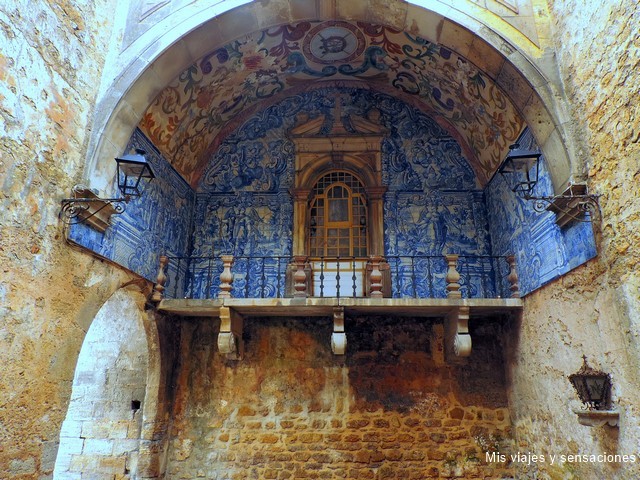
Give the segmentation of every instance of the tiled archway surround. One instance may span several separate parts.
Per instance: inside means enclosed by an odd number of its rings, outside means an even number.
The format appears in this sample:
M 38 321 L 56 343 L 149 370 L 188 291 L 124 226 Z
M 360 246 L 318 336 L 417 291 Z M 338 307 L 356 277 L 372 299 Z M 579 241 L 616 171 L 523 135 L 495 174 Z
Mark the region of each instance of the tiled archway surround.
M 236 7 L 238 3 L 224 2 L 207 8 L 198 1 L 188 5 L 166 2 L 146 11 L 132 6 L 125 32 L 122 54 L 112 65 L 104 80 L 104 95 L 97 107 L 96 127 L 93 132 L 85 175 L 92 187 L 101 190 L 111 189 L 110 159 L 122 152 L 133 130 L 156 97 L 186 69 L 219 48 L 253 32 L 274 31 L 309 21 L 336 20 L 362 21 L 372 25 L 383 25 L 442 47 L 482 73 L 483 80 L 504 94 L 524 123 L 528 124 L 537 141 L 549 159 L 549 170 L 555 191 L 562 191 L 568 182 L 582 179 L 582 166 L 570 158 L 571 144 L 564 132 L 566 120 L 562 115 L 563 108 L 556 104 L 555 66 L 544 46 L 544 26 L 534 24 L 528 8 L 509 6 L 510 2 L 488 2 L 487 8 L 480 8 L 470 1 L 470 15 L 454 8 L 453 2 L 437 2 L 430 5 L 431 10 L 403 2 L 360 2 L 317 2 L 255 2 Z M 509 147 L 504 140 L 503 153 Z M 509 121 L 503 117 L 498 122 Z

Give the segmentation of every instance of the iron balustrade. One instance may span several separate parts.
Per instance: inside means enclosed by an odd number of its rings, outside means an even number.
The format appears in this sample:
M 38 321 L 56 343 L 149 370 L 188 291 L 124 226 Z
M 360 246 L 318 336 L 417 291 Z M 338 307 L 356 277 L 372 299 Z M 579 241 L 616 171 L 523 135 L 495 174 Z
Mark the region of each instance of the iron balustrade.
M 382 276 L 383 296 L 391 298 L 446 298 L 448 265 L 446 256 L 424 255 L 388 255 L 383 258 L 379 266 Z M 293 297 L 295 293 L 293 275 L 297 267 L 291 256 L 234 256 L 230 271 L 232 279 L 231 296 L 235 298 L 276 298 Z M 317 257 L 305 259 L 304 266 L 306 282 L 305 296 L 332 298 L 369 296 L 371 263 L 368 258 L 354 257 Z M 517 286 L 512 257 L 506 256 L 459 255 L 456 262 L 461 298 L 509 298 Z M 225 267 L 222 257 L 168 257 L 164 298 L 210 299 L 219 297 L 220 277 Z
M 445 256 L 423 255 L 403 256 L 389 255 L 384 257 L 390 269 L 391 298 L 445 298 L 447 282 L 447 261 Z M 511 283 L 508 277 L 511 269 L 508 256 L 476 255 L 459 255 L 457 261 L 457 270 L 460 276 L 459 284 L 462 298 L 507 298 L 511 296 Z

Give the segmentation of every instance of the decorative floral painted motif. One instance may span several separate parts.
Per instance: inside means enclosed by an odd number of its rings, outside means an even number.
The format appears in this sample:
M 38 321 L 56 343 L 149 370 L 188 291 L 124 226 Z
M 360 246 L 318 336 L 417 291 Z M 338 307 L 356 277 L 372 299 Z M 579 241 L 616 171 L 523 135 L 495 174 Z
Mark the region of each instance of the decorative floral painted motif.
M 401 92 L 416 101 L 414 106 L 440 116 L 455 128 L 481 185 L 491 177 L 508 147 L 522 130 L 523 122 L 513 106 L 496 85 L 483 73 L 461 56 L 418 37 L 385 26 L 341 21 L 326 21 L 283 25 L 247 35 L 209 53 L 180 74 L 178 78 L 161 92 L 149 107 L 140 124 L 142 130 L 180 173 L 193 185 L 199 182 L 201 172 L 216 146 L 222 143 L 228 132 L 226 125 L 261 100 L 280 98 L 305 88 L 315 79 L 361 81 L 377 91 Z

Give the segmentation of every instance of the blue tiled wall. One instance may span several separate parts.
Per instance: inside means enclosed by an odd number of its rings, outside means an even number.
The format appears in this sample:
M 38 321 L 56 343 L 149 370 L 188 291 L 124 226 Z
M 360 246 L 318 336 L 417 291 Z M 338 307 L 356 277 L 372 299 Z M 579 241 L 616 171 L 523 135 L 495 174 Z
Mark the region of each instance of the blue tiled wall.
M 335 120 L 332 115 L 335 102 L 342 100 L 343 119 L 353 115 L 367 118 L 374 107 L 380 114 L 380 123 L 390 131 L 382 145 L 383 182 L 389 189 L 384 200 L 385 255 L 437 256 L 437 259 L 416 260 L 412 269 L 405 258 L 396 265 L 401 281 L 394 284 L 396 296 L 410 295 L 409 277 L 418 275 L 423 281 L 418 293 L 424 296 L 445 296 L 443 253 L 465 253 L 471 255 L 489 255 L 490 248 L 484 199 L 475 182 L 475 177 L 458 145 L 435 121 L 408 105 L 390 96 L 361 89 L 345 88 L 323 88 L 291 97 L 256 114 L 225 140 L 210 161 L 198 189 L 193 254 L 203 256 L 225 252 L 240 256 L 289 256 L 291 249 L 293 203 L 288 191 L 293 184 L 294 148 L 285 133 L 295 125 L 296 114 L 303 112 L 313 119 L 325 114 L 327 120 L 323 128 L 328 132 Z M 190 287 L 197 294 L 215 295 L 220 267 L 209 272 L 204 259 L 192 266 L 197 279 Z M 468 263 L 467 269 L 477 278 L 491 274 L 491 265 Z M 433 282 L 427 287 L 427 269 L 434 269 Z M 257 296 L 258 284 L 248 286 L 252 296 Z M 276 275 L 277 266 L 270 266 L 268 275 Z M 231 222 L 236 222 L 237 236 L 232 234 Z M 347 120 L 343 122 L 347 130 L 352 128 Z M 238 222 L 252 227 L 237 227 Z
M 173 256 L 184 256 L 189 255 L 192 212 L 195 200 L 195 193 L 160 154 L 142 133 L 136 129 L 125 151 L 128 152 L 135 148 L 140 148 L 146 151 L 146 157 L 156 176 L 147 186 L 142 196 L 129 202 L 124 213 L 120 215 L 113 215 L 111 221 L 112 225 L 102 234 L 82 224 L 72 226 L 69 233 L 69 239 L 96 252 L 100 255 L 133 271 L 150 280 L 155 281 L 158 271 L 158 257 L 162 254 Z M 175 278 L 175 272 L 170 272 L 169 278 Z
M 137 129 L 126 151 L 136 147 L 148 151 L 147 157 L 157 176 L 140 199 L 132 200 L 123 215 L 113 216 L 113 225 L 102 235 L 80 224 L 71 228 L 70 239 L 154 281 L 160 253 L 175 257 L 197 257 L 191 261 L 173 259 L 169 267 L 168 296 L 216 297 L 222 268 L 219 256 L 224 253 L 234 254 L 238 271 L 250 271 L 249 275 L 238 275 L 234 283 L 234 296 L 271 297 L 283 294 L 286 264 L 292 250 L 293 202 L 289 192 L 294 180 L 294 146 L 286 136 L 301 111 L 313 119 L 326 114 L 325 131 L 331 130 L 334 102 L 342 98 L 343 119 L 351 115 L 367 117 L 374 107 L 380 114 L 380 122 L 389 132 L 382 144 L 383 184 L 389 187 L 384 199 L 384 247 L 392 272 L 394 296 L 444 297 L 445 291 L 446 253 L 460 253 L 463 296 L 505 296 L 506 265 L 490 256 L 516 254 L 521 292 L 527 294 L 596 255 L 590 223 L 577 223 L 561 229 L 556 226 L 552 212 L 536 213 L 530 203 L 515 196 L 497 175 L 483 191 L 478 189 L 473 172 L 455 141 L 431 118 L 389 95 L 353 88 L 325 88 L 292 96 L 257 113 L 224 140 L 209 162 L 195 193 Z M 544 168 L 536 195 L 551 194 L 550 178 Z M 521 140 L 522 146 L 536 148 L 528 132 Z
M 293 206 L 289 193 L 285 190 L 264 193 L 244 190 L 235 194 L 217 193 L 201 193 L 197 194 L 194 222 L 193 249 L 192 254 L 195 258 L 189 266 L 190 278 L 187 279 L 186 288 L 189 295 L 199 298 L 213 297 L 217 295 L 222 264 L 217 258 L 222 254 L 234 254 L 236 267 L 244 272 L 250 271 L 250 275 L 239 277 L 234 281 L 234 296 L 269 297 L 282 296 L 284 289 L 284 273 L 291 254 Z M 269 257 L 274 260 L 265 260 L 263 269 L 262 258 L 249 260 L 241 257 Z M 267 282 L 260 281 L 263 275 L 271 280 Z M 211 255 L 217 260 L 210 261 Z
M 486 188 L 487 208 L 494 255 L 515 253 L 521 294 L 525 295 L 596 256 L 595 242 L 591 222 L 575 222 L 560 229 L 555 222 L 555 215 L 547 211 L 540 213 L 534 210 L 532 201 L 524 200 L 513 193 L 500 175 L 496 175 Z M 540 181 L 531 195 L 537 196 L 550 196 L 554 194 L 545 159 L 541 157 Z M 526 130 L 519 141 L 521 148 L 534 150 L 538 148 L 530 132 Z

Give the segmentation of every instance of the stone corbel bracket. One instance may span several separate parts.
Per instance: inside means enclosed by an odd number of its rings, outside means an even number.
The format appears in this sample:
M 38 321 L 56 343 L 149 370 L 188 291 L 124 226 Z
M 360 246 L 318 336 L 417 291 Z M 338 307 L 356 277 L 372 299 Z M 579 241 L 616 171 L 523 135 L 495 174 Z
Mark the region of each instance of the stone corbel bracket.
M 469 319 L 469 306 L 462 306 L 456 307 L 445 317 L 445 354 L 447 362 L 453 362 L 458 361 L 462 358 L 470 355 L 472 347 L 472 342 L 468 327 Z
M 600 427 L 606 424 L 612 427 L 619 427 L 619 412 L 616 410 L 579 410 L 573 409 L 574 413 L 578 416 L 578 422 L 582 425 L 592 427 Z
M 217 342 L 219 352 L 230 360 L 242 360 L 244 353 L 244 344 L 242 336 L 243 326 L 243 317 L 237 312 L 229 307 L 224 306 L 220 308 L 220 329 Z
M 336 355 L 344 355 L 346 351 L 347 342 L 344 324 L 344 307 L 335 307 L 333 313 L 333 330 L 331 338 L 331 346 L 332 352 Z

